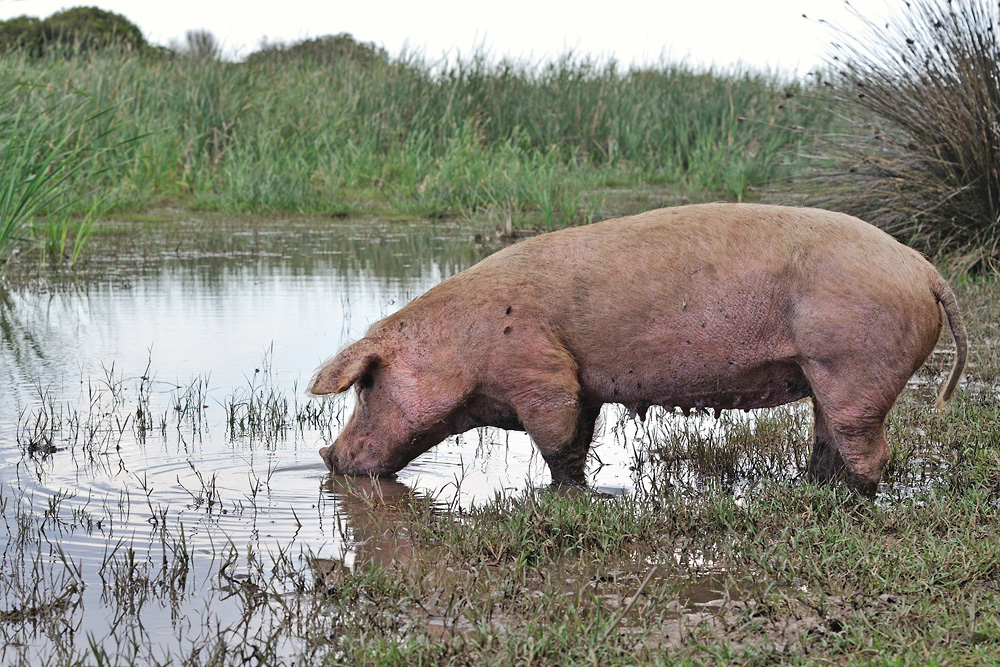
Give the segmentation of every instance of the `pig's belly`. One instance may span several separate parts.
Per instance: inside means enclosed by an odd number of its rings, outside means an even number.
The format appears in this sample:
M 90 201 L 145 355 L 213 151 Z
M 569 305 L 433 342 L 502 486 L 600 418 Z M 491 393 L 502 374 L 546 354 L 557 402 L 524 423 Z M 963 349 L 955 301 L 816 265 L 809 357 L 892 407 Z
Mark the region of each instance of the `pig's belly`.
M 749 368 L 706 368 L 697 373 L 667 373 L 637 369 L 626 375 L 595 372 L 582 374 L 581 379 L 585 396 L 593 402 L 606 403 L 619 403 L 634 412 L 644 413 L 649 406 L 659 406 L 669 409 L 748 409 L 779 406 L 811 395 L 811 389 L 800 367 L 792 362 L 772 362 Z

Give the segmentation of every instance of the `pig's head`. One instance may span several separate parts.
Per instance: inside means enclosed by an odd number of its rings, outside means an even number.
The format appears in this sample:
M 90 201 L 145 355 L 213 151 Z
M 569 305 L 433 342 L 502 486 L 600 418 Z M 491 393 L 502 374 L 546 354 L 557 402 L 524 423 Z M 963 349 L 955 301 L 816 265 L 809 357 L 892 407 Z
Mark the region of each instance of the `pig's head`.
M 344 392 L 353 386 L 357 392 L 356 405 L 352 415 L 332 446 L 321 449 L 320 454 L 329 469 L 338 474 L 389 475 L 401 469 L 414 458 L 447 437 L 440 415 L 431 414 L 420 390 L 418 379 L 400 353 L 370 338 L 363 338 L 324 364 L 313 379 L 308 390 L 311 394 L 320 395 Z

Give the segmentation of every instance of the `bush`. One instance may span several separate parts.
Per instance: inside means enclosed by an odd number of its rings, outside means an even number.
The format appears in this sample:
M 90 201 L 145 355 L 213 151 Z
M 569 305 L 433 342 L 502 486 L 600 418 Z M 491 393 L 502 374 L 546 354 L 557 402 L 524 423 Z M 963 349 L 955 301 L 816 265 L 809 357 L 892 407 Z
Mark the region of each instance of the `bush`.
M 835 96 L 852 128 L 826 147 L 835 167 L 820 175 L 832 205 L 869 220 L 932 257 L 949 253 L 960 270 L 1000 268 L 1000 42 L 995 28 L 1000 26 L 998 3 L 981 0 L 956 0 L 946 4 L 931 0 L 911 0 L 885 23 L 859 17 L 864 29 L 841 34 L 834 61 L 836 76 Z
M 222 53 L 222 45 L 211 31 L 203 30 L 192 30 L 185 33 L 185 45 L 174 50 L 194 58 L 204 60 L 220 60 Z
M 146 41 L 138 27 L 123 16 L 95 7 L 77 7 L 55 13 L 43 22 L 46 40 L 51 43 L 57 43 L 77 47 L 83 50 L 106 47 L 111 45 L 137 49 L 145 47 Z
M 0 52 L 6 52 L 16 50 L 24 50 L 34 57 L 42 55 L 44 38 L 42 23 L 37 17 L 21 16 L 0 23 Z
M 363 65 L 369 65 L 375 62 L 388 62 L 387 52 L 373 43 L 356 42 L 350 34 L 342 33 L 337 35 L 329 35 L 313 39 L 308 39 L 289 45 L 281 43 L 263 44 L 260 49 L 246 58 L 246 63 L 251 65 L 266 62 L 304 61 L 324 65 L 347 61 Z
M 123 16 L 94 7 L 78 7 L 58 12 L 43 21 L 33 17 L 23 16 L 0 23 L 0 52 L 15 50 L 25 50 L 33 57 L 39 57 L 54 47 L 66 48 L 83 52 L 112 46 L 129 49 L 146 49 L 148 45 L 138 27 Z

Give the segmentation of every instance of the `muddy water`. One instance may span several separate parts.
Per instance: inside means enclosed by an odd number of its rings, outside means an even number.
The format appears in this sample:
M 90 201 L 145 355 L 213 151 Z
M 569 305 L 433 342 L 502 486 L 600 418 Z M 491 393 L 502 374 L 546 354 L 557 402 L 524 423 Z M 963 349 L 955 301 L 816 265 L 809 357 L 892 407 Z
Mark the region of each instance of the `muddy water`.
M 371 503 L 382 504 L 390 521 L 393 504 L 424 497 L 445 510 L 548 482 L 547 471 L 524 434 L 484 429 L 453 438 L 417 459 L 392 481 L 360 491 L 331 478 L 316 451 L 336 435 L 351 399 L 325 404 L 302 393 L 315 367 L 375 321 L 498 247 L 457 226 L 412 226 L 306 221 L 239 222 L 182 220 L 159 225 L 119 224 L 94 235 L 88 265 L 68 275 L 23 260 L 13 267 L 0 299 L 0 492 L 6 529 L 0 529 L 4 576 L 17 583 L 0 596 L 0 609 L 23 622 L 1 624 L 8 646 L 36 646 L 43 657 L 61 645 L 85 645 L 90 635 L 113 646 L 145 641 L 168 655 L 182 654 L 208 626 L 237 621 L 241 609 L 232 596 L 232 582 L 253 575 L 254 562 L 316 557 L 351 565 L 358 557 L 396 559 L 395 545 L 369 524 Z M 611 410 L 597 439 L 589 480 L 598 490 L 620 494 L 634 487 L 632 451 L 640 430 Z M 151 592 L 151 602 L 124 615 L 119 600 L 130 589 Z M 61 630 L 27 622 L 53 606 L 63 611 Z M 184 548 L 196 555 L 184 577 L 176 575 Z M 187 595 L 181 600 L 166 591 L 179 586 Z

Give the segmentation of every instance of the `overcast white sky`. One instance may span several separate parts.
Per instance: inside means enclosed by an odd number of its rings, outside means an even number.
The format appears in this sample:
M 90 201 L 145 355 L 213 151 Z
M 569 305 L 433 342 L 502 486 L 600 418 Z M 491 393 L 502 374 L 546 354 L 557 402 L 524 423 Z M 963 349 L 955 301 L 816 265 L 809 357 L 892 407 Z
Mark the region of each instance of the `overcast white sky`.
M 62 0 L 0 0 L 0 20 L 26 14 L 43 18 L 63 8 L 91 4 L 126 16 L 140 27 L 148 40 L 164 45 L 183 38 L 186 30 L 207 29 L 223 42 L 228 54 L 245 55 L 256 49 L 262 39 L 290 41 L 347 31 L 360 41 L 375 42 L 395 56 L 405 47 L 422 52 L 429 59 L 467 54 L 483 46 L 493 55 L 548 59 L 571 51 L 615 58 L 624 64 L 656 63 L 662 55 L 672 62 L 684 60 L 692 64 L 728 66 L 738 62 L 803 74 L 819 63 L 832 34 L 814 20 L 821 18 L 846 27 L 852 22 L 843 0 L 611 0 L 591 1 L 505 0 L 501 3 L 458 0 L 364 0 L 318 2 L 307 0 L 82 0 L 79 4 Z M 885 16 L 887 5 L 900 6 L 903 0 L 854 0 L 852 4 L 867 15 Z

